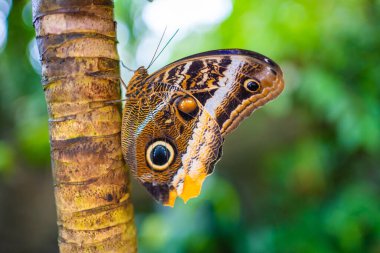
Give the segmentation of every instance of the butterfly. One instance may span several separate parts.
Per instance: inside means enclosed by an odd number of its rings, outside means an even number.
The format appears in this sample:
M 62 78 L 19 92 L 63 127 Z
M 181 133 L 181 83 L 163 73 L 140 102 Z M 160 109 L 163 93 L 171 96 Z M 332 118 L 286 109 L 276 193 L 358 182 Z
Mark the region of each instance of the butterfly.
M 177 197 L 182 198 L 185 203 L 191 198 L 197 197 L 200 193 L 202 185 L 206 177 L 213 172 L 214 166 L 221 156 L 224 138 L 255 110 L 278 96 L 284 88 L 283 74 L 279 66 L 267 57 L 255 52 L 239 49 L 224 49 L 205 52 L 189 56 L 174 62 L 149 75 L 146 68 L 142 67 L 136 70 L 127 87 L 126 96 L 126 102 L 123 110 L 122 129 L 122 151 L 125 160 L 135 178 L 147 189 L 156 200 L 164 205 L 173 207 Z

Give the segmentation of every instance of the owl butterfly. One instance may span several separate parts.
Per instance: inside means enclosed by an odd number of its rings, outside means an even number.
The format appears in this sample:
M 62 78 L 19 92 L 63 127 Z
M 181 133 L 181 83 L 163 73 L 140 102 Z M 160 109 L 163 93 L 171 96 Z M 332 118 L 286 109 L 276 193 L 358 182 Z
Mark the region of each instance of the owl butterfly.
M 267 57 L 251 51 L 236 49 L 225 49 L 206 52 L 190 56 L 174 62 L 150 75 L 144 67 L 140 67 L 135 73 L 128 85 L 126 93 L 127 98 L 123 112 L 122 135 L 122 153 L 133 174 L 153 196 L 156 200 L 167 206 L 173 206 L 177 197 L 181 197 L 186 202 L 191 198 L 198 196 L 206 176 L 212 173 L 215 164 L 221 156 L 224 137 L 237 127 L 239 123 L 256 109 L 278 96 L 284 88 L 283 74 L 279 66 Z

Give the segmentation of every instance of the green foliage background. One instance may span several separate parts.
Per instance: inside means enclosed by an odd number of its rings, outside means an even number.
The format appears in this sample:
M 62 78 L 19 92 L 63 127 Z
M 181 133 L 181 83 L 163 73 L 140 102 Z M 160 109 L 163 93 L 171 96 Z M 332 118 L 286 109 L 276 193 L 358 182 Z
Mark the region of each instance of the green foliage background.
M 139 237 L 140 252 L 252 252 L 256 253 L 277 252 L 281 253 L 380 252 L 380 0 L 267 0 L 234 0 L 232 13 L 225 21 L 211 29 L 201 29 L 170 45 L 174 50 L 171 60 L 205 50 L 234 47 L 258 51 L 275 60 L 283 68 L 287 86 L 280 98 L 256 112 L 226 139 L 223 158 L 217 165 L 216 172 L 207 179 L 201 196 L 185 205 L 181 203 L 174 209 L 158 207 L 138 184 L 133 186 Z M 43 93 L 40 85 L 39 68 L 31 52 L 34 33 L 31 21 L 31 4 L 24 0 L 14 0 L 7 21 L 7 43 L 0 53 L 0 252 L 57 252 L 52 180 L 50 170 L 47 116 Z M 116 1 L 116 14 L 119 24 L 124 24 L 129 30 L 127 47 L 120 47 L 132 56 L 143 34 L 149 34 L 140 16 L 143 7 L 148 1 L 120 1 Z

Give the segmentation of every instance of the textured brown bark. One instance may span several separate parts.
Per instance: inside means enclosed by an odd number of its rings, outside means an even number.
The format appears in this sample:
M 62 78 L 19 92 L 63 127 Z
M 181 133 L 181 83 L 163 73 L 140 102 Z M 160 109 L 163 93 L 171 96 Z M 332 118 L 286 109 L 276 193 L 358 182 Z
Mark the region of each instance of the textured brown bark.
M 33 10 L 34 22 L 42 65 L 42 81 L 49 113 L 51 153 L 59 231 L 59 244 L 60 252 L 136 252 L 136 235 L 133 217 L 133 209 L 130 199 L 128 175 L 121 153 L 120 140 L 121 114 L 119 106 L 106 104 L 105 101 L 120 99 L 120 86 L 119 61 L 116 49 L 116 41 L 115 24 L 113 18 L 113 2 L 109 0 L 33 0 Z

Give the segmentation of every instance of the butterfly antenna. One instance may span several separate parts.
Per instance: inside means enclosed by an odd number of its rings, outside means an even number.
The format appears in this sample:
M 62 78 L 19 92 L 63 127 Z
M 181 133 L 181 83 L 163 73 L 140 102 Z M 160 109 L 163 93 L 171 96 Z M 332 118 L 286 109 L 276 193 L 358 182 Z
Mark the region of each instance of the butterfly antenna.
M 168 41 L 163 48 L 156 57 L 152 60 L 147 69 L 155 62 L 166 48 L 172 40 L 176 35 L 178 33 L 179 29 L 176 30 L 176 31 Z
M 161 44 L 167 29 L 167 26 L 166 26 L 161 37 L 157 47 L 156 48 L 156 49 L 152 58 L 147 68 L 148 70 L 149 68 L 152 64 L 153 64 L 154 60 L 155 57 Z
M 121 61 L 121 65 L 128 70 L 132 72 L 135 72 L 137 70 L 134 70 L 125 65 L 123 61 Z

